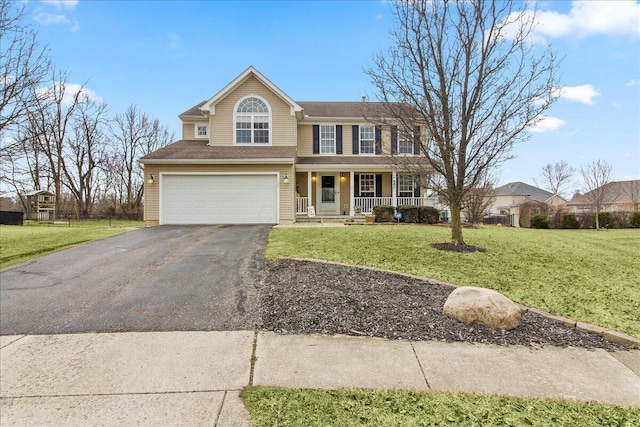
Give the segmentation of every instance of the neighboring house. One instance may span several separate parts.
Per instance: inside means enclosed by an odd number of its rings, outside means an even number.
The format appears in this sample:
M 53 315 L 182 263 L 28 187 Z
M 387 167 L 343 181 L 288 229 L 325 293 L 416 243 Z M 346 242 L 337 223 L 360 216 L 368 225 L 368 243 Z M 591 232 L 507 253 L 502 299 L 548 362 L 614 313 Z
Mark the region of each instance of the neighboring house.
M 182 121 L 182 139 L 139 159 L 144 166 L 145 184 L 144 220 L 148 224 L 294 223 L 297 218 L 309 216 L 314 211 L 317 216 L 351 216 L 368 213 L 377 205 L 432 205 L 433 201 L 419 185 L 419 177 L 406 173 L 390 153 L 406 158 L 414 156 L 416 164 L 426 172 L 425 160 L 410 135 L 420 134 L 419 128 L 404 131 L 396 126 L 375 126 L 365 120 L 363 110 L 365 105 L 375 107 L 375 103 L 353 102 L 299 102 L 293 100 L 254 68 L 250 67 L 208 100 L 200 103 L 179 116 Z
M 634 212 L 640 210 L 640 180 L 630 180 L 626 181 L 611 182 L 598 189 L 603 191 L 602 193 L 603 197 L 602 210 L 609 212 Z M 591 199 L 590 194 L 596 189 L 591 192 L 583 194 L 576 193 L 571 200 L 565 204 L 569 212 L 577 214 L 594 211 L 590 201 Z
M 544 190 L 522 182 L 511 182 L 495 189 L 492 195 L 493 201 L 488 209 L 489 215 L 504 215 L 510 217 L 508 223 L 516 227 L 529 227 L 530 216 L 542 213 L 548 213 L 541 207 L 549 205 L 551 207 L 560 205 L 565 202 L 560 196 Z M 526 210 L 526 223 L 521 223 L 521 208 Z

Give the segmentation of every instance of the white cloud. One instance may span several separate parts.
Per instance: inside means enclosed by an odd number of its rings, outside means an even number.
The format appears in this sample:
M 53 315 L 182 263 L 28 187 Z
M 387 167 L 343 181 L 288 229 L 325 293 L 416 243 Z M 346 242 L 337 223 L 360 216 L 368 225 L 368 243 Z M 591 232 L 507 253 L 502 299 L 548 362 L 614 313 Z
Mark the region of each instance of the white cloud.
M 59 14 L 52 14 L 40 11 L 35 15 L 35 20 L 41 25 L 54 25 L 70 23 L 68 19 L 65 15 Z
M 578 36 L 583 37 L 603 34 L 608 35 L 629 35 L 640 37 L 640 3 L 633 1 L 573 1 L 570 12 L 566 15 L 554 11 L 546 10 L 538 12 L 538 23 L 535 33 L 540 37 L 546 37 Z
M 69 11 L 74 9 L 80 0 L 41 0 L 45 7 L 38 7 L 36 10 L 34 19 L 41 25 L 52 25 L 71 24 L 70 29 L 73 32 L 77 31 L 80 27 L 78 21 L 71 22 L 67 15 L 59 12 L 65 10 Z M 51 8 L 46 6 L 52 6 L 57 12 L 50 13 Z
M 79 100 L 91 100 L 99 103 L 104 101 L 102 97 L 98 96 L 95 92 L 77 83 L 66 83 L 63 88 L 59 87 L 57 83 L 54 87 L 44 87 L 37 90 L 38 94 L 46 98 L 52 98 L 53 96 L 52 90 L 55 88 L 57 92 L 64 91 L 61 104 L 67 106 L 72 104 L 74 99 L 79 92 L 80 94 Z
M 584 85 L 571 87 L 567 86 L 561 88 L 555 91 L 555 95 L 557 95 L 561 98 L 566 99 L 570 101 L 574 101 L 583 103 L 588 105 L 592 105 L 595 103 L 593 99 L 601 94 L 594 89 L 594 88 L 591 84 Z
M 558 129 L 565 124 L 565 121 L 559 118 L 555 117 L 544 116 L 540 116 L 534 125 L 530 127 L 530 131 L 536 133 L 542 133 Z
M 625 85 L 628 87 L 632 87 L 640 85 L 640 82 L 634 79 L 632 79 Z
M 42 2 L 43 3 L 54 6 L 57 10 L 70 10 L 74 9 L 77 5 L 79 1 L 80 0 L 41 0 Z

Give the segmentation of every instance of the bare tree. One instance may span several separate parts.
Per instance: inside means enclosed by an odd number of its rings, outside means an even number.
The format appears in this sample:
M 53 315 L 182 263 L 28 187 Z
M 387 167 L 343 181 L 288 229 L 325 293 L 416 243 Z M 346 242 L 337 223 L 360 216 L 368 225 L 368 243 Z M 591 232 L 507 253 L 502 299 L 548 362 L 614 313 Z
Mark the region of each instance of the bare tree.
M 463 199 L 463 203 L 462 208 L 468 221 L 473 224 L 477 224 L 482 223 L 485 214 L 488 208 L 494 201 L 495 180 L 490 174 L 482 180 L 478 186 L 468 191 Z
M 600 229 L 598 213 L 602 210 L 604 202 L 609 192 L 609 187 L 606 185 L 612 180 L 613 174 L 613 167 L 606 160 L 598 160 L 590 163 L 585 166 L 581 167 L 580 171 L 583 179 L 583 198 L 591 207 L 595 214 L 595 220 L 596 230 Z
M 549 191 L 554 194 L 562 195 L 566 192 L 576 170 L 565 161 L 560 161 L 553 164 L 549 163 L 542 167 L 540 174 L 540 184 L 534 177 L 534 182 L 537 186 Z
M 138 163 L 139 158 L 166 145 L 172 141 L 173 134 L 157 120 L 150 119 L 147 114 L 139 111 L 136 106 L 132 105 L 123 113 L 115 115 L 110 128 L 110 133 L 113 144 L 114 155 L 111 160 L 116 160 L 116 164 L 111 164 L 112 168 L 120 173 L 119 184 L 117 190 L 121 209 L 128 214 L 139 214 L 142 205 L 143 189 L 143 179 L 142 170 Z
M 0 0 L 0 139 L 4 139 L 3 131 L 9 126 L 16 124 L 26 118 L 26 111 L 34 104 L 38 86 L 45 80 L 50 68 L 50 62 L 47 50 L 39 45 L 36 38 L 36 33 L 23 22 L 25 18 L 25 5 L 18 2 L 7 0 Z M 0 151 L 4 151 L 9 148 L 4 141 Z
M 73 136 L 69 138 L 65 154 L 65 161 L 63 162 L 64 182 L 74 198 L 76 202 L 77 213 L 79 217 L 86 217 L 90 214 L 97 195 L 100 168 L 106 157 L 106 144 L 104 132 L 107 108 L 106 104 L 93 101 L 85 97 L 79 105 L 73 123 Z
M 62 203 L 62 193 L 65 164 L 65 150 L 67 149 L 69 134 L 72 130 L 72 125 L 75 113 L 86 97 L 86 93 L 82 87 L 75 92 L 70 91 L 67 84 L 67 74 L 54 71 L 48 88 L 44 89 L 38 97 L 36 107 L 29 110 L 29 124 L 33 138 L 38 140 L 41 152 L 46 156 L 49 174 L 56 198 L 56 211 L 60 211 L 59 207 Z
M 556 98 L 552 88 L 557 86 L 554 72 L 558 63 L 551 49 L 542 49 L 531 42 L 530 36 L 535 24 L 535 15 L 525 9 L 527 2 L 471 0 L 467 1 L 425 0 L 406 1 L 394 0 L 396 26 L 392 33 L 392 45 L 388 53 L 374 56 L 374 68 L 367 71 L 375 86 L 384 111 L 378 116 L 409 129 L 424 126 L 416 140 L 433 173 L 430 186 L 451 208 L 451 239 L 453 244 L 464 244 L 460 213 L 466 194 L 480 184 L 485 173 L 510 158 L 513 144 L 530 138 L 527 129 L 541 119 L 541 115 Z

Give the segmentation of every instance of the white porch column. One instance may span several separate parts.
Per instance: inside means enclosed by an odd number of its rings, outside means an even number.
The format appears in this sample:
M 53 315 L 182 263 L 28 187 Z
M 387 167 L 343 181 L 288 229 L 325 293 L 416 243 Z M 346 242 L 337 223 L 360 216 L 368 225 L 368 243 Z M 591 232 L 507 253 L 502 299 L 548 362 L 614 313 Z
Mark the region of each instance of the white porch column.
M 307 206 L 313 206 L 312 199 L 312 172 L 308 170 L 307 177 L 307 185 L 308 193 L 307 191 L 308 202 Z
M 392 205 L 393 207 L 397 207 L 397 173 L 395 169 L 392 172 Z
M 350 206 L 349 213 L 350 217 L 355 215 L 354 203 L 355 205 L 354 194 L 354 171 L 350 171 Z

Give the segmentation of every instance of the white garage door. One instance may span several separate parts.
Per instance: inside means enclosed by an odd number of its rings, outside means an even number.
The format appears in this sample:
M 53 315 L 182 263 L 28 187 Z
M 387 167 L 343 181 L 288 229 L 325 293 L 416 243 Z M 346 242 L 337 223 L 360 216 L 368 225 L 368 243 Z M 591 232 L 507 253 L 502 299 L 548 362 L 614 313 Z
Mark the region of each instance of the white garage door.
M 277 224 L 277 175 L 163 175 L 161 181 L 160 224 Z

